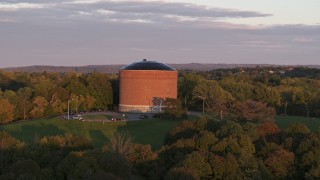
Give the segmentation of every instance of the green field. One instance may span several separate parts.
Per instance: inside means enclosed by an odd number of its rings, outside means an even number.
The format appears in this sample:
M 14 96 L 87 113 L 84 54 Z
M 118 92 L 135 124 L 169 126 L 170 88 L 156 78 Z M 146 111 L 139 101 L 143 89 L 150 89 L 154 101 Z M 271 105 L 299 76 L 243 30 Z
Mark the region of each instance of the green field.
M 104 114 L 100 114 L 90 115 L 84 114 L 86 115 L 81 116 L 85 119 L 93 119 L 91 120 L 100 119 L 104 119 L 111 120 L 113 116 Z
M 152 119 L 128 122 L 108 122 L 104 123 L 100 122 L 84 122 L 76 120 L 68 120 L 56 118 L 51 118 L 47 119 L 43 119 L 0 126 L 0 130 L 4 130 L 8 132 L 15 137 L 23 141 L 28 142 L 32 142 L 35 136 L 41 137 L 46 136 L 59 135 L 69 133 L 85 137 L 92 141 L 93 145 L 97 147 L 101 147 L 106 143 L 108 138 L 116 131 L 121 132 L 128 132 L 132 136 L 135 143 L 147 144 L 151 144 L 154 150 L 158 149 L 163 145 L 165 136 L 168 131 L 172 128 L 177 125 L 178 121 L 168 120 L 164 120 Z
M 276 118 L 276 122 L 281 129 L 284 129 L 288 127 L 292 124 L 297 123 L 302 123 L 309 127 L 309 128 L 311 131 L 315 131 L 319 129 L 320 125 L 320 118 L 309 118 L 305 117 L 291 116 L 277 116 Z
M 22 141 L 32 143 L 35 136 L 41 137 L 46 136 L 61 135 L 68 133 L 85 137 L 92 141 L 93 145 L 97 147 L 103 146 L 114 132 L 127 132 L 132 136 L 135 143 L 147 144 L 151 144 L 154 150 L 160 148 L 163 144 L 166 133 L 178 124 L 178 121 L 170 120 L 151 119 L 128 122 L 84 122 L 76 120 L 68 120 L 56 118 L 49 118 L 17 123 L 1 126 L 0 125 L 0 130 L 4 130 Z M 301 123 L 305 124 L 313 131 L 317 130 L 320 126 L 320 118 L 312 118 L 289 116 L 276 116 L 276 123 L 283 129 L 294 123 Z M 104 115 L 96 115 L 89 118 L 96 119 L 108 119 L 111 117 Z

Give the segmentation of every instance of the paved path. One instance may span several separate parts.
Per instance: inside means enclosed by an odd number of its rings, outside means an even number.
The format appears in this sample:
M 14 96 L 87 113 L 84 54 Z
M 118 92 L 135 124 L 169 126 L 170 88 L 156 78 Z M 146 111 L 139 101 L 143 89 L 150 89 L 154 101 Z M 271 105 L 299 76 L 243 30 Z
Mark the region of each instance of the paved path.
M 84 114 L 87 115 L 97 115 L 101 114 L 106 115 L 117 117 L 122 117 L 123 115 L 123 113 L 116 112 L 112 111 L 102 111 L 100 112 L 88 112 Z M 140 115 L 143 113 L 125 113 L 126 117 L 124 120 L 117 120 L 120 121 L 133 121 L 144 120 L 140 118 Z M 110 119 L 85 119 L 82 121 L 93 122 L 101 122 L 105 123 L 110 122 L 115 122 Z M 201 116 L 203 112 L 189 111 L 188 114 L 189 115 Z M 152 116 L 156 113 L 144 113 L 142 114 L 147 114 L 149 118 L 146 119 L 154 119 Z
M 84 114 L 87 115 L 96 115 L 100 114 L 112 116 L 117 117 L 123 117 L 123 113 L 121 113 L 110 111 L 105 111 L 101 112 L 88 112 Z M 143 113 L 125 113 L 126 117 L 125 120 L 120 120 L 123 121 L 131 121 L 144 120 L 140 118 L 140 115 Z M 84 121 L 97 122 L 114 122 L 110 119 L 84 119 Z M 152 119 L 153 117 L 151 116 L 155 113 L 148 113 L 146 114 L 150 117 L 147 119 Z

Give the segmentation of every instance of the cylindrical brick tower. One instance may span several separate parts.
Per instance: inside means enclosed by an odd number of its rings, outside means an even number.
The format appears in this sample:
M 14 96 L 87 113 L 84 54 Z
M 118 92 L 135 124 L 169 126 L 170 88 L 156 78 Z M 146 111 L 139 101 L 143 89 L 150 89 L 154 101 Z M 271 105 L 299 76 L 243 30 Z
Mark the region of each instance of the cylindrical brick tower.
M 119 111 L 124 112 L 155 112 L 160 111 L 164 106 L 164 102 L 165 98 L 177 98 L 177 88 L 178 72 L 173 68 L 165 64 L 154 61 L 147 61 L 144 59 L 143 61 L 137 62 L 124 67 L 120 71 L 120 98 Z

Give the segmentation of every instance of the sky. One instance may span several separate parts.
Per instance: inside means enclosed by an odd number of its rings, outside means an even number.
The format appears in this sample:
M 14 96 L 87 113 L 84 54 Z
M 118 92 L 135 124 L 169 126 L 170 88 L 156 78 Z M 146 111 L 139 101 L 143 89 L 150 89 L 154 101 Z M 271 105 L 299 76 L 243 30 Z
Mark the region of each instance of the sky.
M 127 64 L 145 59 L 158 61 L 166 63 L 215 63 L 238 64 L 268 64 L 291 65 L 320 65 L 320 57 L 320 0 L 187 0 L 134 0 L 128 1 L 116 0 L 0 0 L 0 68 L 37 65 L 72 66 L 119 64 Z

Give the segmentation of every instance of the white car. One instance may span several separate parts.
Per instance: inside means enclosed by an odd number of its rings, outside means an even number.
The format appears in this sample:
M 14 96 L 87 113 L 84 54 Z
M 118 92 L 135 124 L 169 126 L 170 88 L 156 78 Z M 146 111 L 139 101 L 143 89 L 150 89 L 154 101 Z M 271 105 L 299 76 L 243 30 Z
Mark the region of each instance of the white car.
M 82 116 L 78 114 L 79 115 L 73 115 L 72 118 L 73 119 L 83 120 Z

